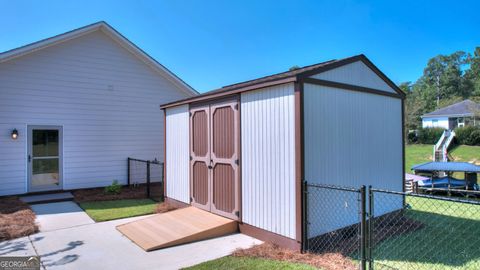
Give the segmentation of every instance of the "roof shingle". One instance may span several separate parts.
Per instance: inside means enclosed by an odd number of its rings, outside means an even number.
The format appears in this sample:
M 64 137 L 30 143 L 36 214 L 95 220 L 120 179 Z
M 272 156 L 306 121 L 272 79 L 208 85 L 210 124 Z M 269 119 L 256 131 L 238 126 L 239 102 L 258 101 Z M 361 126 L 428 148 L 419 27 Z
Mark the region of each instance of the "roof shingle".
M 422 117 L 444 116 L 466 116 L 473 115 L 475 112 L 480 111 L 480 104 L 478 104 L 472 101 L 467 99 L 467 100 L 462 101 L 443 108 L 434 111 L 423 115 Z

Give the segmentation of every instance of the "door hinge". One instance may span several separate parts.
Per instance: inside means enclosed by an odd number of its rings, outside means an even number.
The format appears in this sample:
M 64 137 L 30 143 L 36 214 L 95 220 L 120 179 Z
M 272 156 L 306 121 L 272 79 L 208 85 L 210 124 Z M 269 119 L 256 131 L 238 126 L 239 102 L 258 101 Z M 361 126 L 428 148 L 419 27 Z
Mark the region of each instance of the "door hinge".
M 194 202 L 193 201 L 193 198 L 191 196 L 190 198 L 190 203 Z
M 239 106 L 237 103 L 234 107 L 236 111 L 237 109 L 238 111 Z
M 191 118 L 193 114 L 190 112 L 189 111 L 189 115 Z
M 239 160 L 237 158 L 235 161 L 236 166 L 237 165 L 239 165 Z
M 235 214 L 238 218 L 240 213 L 239 212 L 239 211 L 235 211 Z
M 190 160 L 193 160 L 193 158 L 194 157 L 190 156 Z

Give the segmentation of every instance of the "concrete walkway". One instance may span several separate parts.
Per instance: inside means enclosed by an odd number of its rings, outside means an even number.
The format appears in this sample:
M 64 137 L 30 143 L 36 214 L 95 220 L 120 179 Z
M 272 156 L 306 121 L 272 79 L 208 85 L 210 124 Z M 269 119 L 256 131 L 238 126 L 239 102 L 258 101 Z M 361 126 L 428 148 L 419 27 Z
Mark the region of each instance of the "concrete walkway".
M 31 205 L 32 210 L 34 211 L 37 217 L 36 221 L 39 225 L 40 232 L 44 232 L 67 228 L 75 227 L 81 225 L 91 224 L 95 223 L 75 202 L 67 201 L 68 202 L 63 202 L 40 204 Z
M 202 262 L 219 258 L 230 254 L 238 248 L 247 248 L 262 242 L 242 234 L 236 234 L 188 244 L 149 252 L 145 252 L 114 228 L 118 225 L 146 217 L 134 217 L 106 222 L 82 225 L 74 227 L 47 231 L 10 241 L 0 243 L 0 256 L 40 255 L 44 269 L 100 269 L 104 270 L 131 269 L 177 269 L 194 265 Z

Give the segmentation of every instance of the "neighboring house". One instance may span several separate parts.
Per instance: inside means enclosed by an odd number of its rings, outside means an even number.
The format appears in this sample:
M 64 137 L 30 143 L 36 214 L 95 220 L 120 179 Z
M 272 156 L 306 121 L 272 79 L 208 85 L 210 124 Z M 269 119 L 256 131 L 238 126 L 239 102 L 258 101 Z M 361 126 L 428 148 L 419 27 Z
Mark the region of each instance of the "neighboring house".
M 127 157 L 163 160 L 164 144 L 163 132 L 164 124 L 159 105 L 166 102 L 194 96 L 197 92 L 103 21 L 12 50 L 0 54 L 0 195 L 19 194 L 30 192 L 108 186 L 114 179 L 125 185 L 127 178 Z
M 480 119 L 480 105 L 470 100 L 465 100 L 451 105 L 426 114 L 421 116 L 422 120 L 422 128 L 442 128 L 452 130 L 456 128 L 470 125 L 474 126 L 476 125 L 480 125 L 479 121 Z
M 241 232 L 291 248 L 300 249 L 305 219 L 302 214 L 304 194 L 302 186 L 303 182 L 355 187 L 372 185 L 377 188 L 402 191 L 404 175 L 403 115 L 404 93 L 364 56 L 360 55 L 340 60 L 334 60 L 229 86 L 194 97 L 162 105 L 166 120 L 165 186 L 167 201 L 179 205 L 190 205 L 239 221 Z M 313 201 L 307 203 L 308 222 L 314 226 L 308 232 L 309 238 L 357 223 L 359 215 L 350 209 L 357 203 L 357 196 L 351 201 L 344 201 L 345 197 L 332 192 L 319 195 L 325 203 L 312 205 Z M 399 196 L 374 214 L 379 215 L 401 208 L 403 202 Z M 343 219 L 334 218 L 340 214 Z

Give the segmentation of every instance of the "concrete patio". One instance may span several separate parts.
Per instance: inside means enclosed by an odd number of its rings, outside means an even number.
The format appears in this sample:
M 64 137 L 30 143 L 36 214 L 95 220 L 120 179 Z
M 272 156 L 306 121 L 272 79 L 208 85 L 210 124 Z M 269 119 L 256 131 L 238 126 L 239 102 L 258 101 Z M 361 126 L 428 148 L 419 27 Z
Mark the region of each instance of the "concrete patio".
M 94 269 L 101 268 L 105 270 L 110 269 L 114 270 L 121 269 L 177 269 L 194 265 L 199 263 L 229 255 L 238 248 L 246 248 L 262 242 L 254 238 L 241 234 L 236 234 L 150 252 L 146 252 L 122 235 L 115 227 L 120 224 L 144 218 L 144 216 L 106 222 L 80 225 L 68 228 L 54 229 L 42 232 L 26 237 L 0 243 L 0 256 L 18 256 L 37 255 L 41 256 L 42 264 L 44 269 Z

